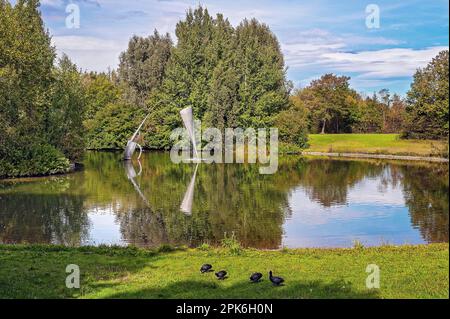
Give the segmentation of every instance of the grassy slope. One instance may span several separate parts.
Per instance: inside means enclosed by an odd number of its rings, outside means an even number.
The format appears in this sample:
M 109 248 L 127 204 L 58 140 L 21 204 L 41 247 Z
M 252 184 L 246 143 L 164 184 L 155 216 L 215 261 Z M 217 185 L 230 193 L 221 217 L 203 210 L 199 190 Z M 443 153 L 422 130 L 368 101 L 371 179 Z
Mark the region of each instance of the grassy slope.
M 449 298 L 449 255 L 448 244 L 431 244 L 433 245 L 342 249 L 309 249 L 270 251 L 244 250 L 239 256 L 233 256 L 225 249 L 187 250 L 171 252 L 155 252 L 134 248 L 100 247 L 67 248 L 52 246 L 10 246 L 0 245 L 0 298 L 55 298 L 72 297 L 95 298 Z M 65 289 L 65 266 L 72 263 L 79 265 L 81 270 L 81 289 Z M 379 265 L 381 272 L 381 288 L 369 291 L 365 288 L 366 266 L 372 263 Z M 225 269 L 229 272 L 229 278 L 223 281 L 217 281 L 212 273 L 200 274 L 199 269 L 204 262 L 212 263 L 216 270 Z M 267 279 L 266 272 L 271 269 L 286 279 L 286 286 L 274 288 Z M 258 284 L 248 283 L 248 277 L 252 271 L 264 272 L 264 281 Z
M 398 134 L 313 134 L 309 134 L 309 140 L 310 148 L 305 151 L 324 152 L 339 152 L 362 153 L 392 154 L 399 155 L 437 156 L 442 156 L 445 152 L 447 148 L 445 142 L 439 141 L 413 140 L 406 140 L 400 139 Z

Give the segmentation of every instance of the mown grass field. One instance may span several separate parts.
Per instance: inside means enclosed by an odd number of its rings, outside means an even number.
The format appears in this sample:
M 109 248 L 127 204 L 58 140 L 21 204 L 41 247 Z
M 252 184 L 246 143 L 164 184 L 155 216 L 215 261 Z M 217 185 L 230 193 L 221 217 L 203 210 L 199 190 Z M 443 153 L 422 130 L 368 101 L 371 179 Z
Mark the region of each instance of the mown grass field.
M 448 147 L 447 142 L 442 141 L 420 140 L 408 140 L 400 139 L 399 134 L 309 134 L 309 141 L 310 147 L 304 151 L 318 152 L 353 153 L 388 154 L 397 155 L 403 155 L 443 157 L 448 157 Z
M 414 246 L 386 246 L 370 248 L 357 247 L 348 249 L 308 249 L 265 251 L 247 249 L 236 252 L 223 248 L 189 249 L 168 252 L 164 250 L 152 251 L 129 247 L 93 247 L 71 248 L 56 246 L 18 246 L 0 245 L 0 298 L 449 298 L 449 256 L 448 243 Z M 69 289 L 65 287 L 66 267 L 69 263 L 79 265 L 81 273 L 81 289 Z M 380 289 L 367 289 L 365 284 L 367 275 L 366 270 L 367 264 L 377 264 L 380 268 Z M 228 271 L 230 277 L 222 281 L 216 279 L 213 273 L 200 274 L 199 269 L 203 263 L 211 263 L 216 271 L 223 269 Z M 269 270 L 286 279 L 286 285 L 278 287 L 273 287 L 266 276 Z M 248 282 L 248 278 L 254 270 L 264 273 L 263 281 L 256 284 Z

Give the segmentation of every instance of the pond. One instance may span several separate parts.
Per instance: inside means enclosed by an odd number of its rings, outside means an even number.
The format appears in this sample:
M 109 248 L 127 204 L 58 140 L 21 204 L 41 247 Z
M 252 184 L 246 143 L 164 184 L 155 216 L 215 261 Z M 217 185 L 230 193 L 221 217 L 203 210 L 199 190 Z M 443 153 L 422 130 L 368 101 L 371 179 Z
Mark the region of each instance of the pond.
M 367 246 L 386 244 L 413 244 L 449 241 L 448 165 L 414 162 L 400 162 L 376 160 L 349 160 L 292 156 L 280 157 L 278 172 L 272 175 L 260 175 L 256 164 L 173 164 L 167 152 L 145 152 L 140 160 L 127 163 L 121 161 L 121 153 L 107 152 L 89 152 L 85 158 L 83 169 L 72 174 L 48 177 L 0 181 L 0 243 L 49 243 L 69 245 L 129 244 L 154 247 L 165 243 L 195 247 L 203 243 L 218 244 L 226 236 L 234 235 L 244 246 L 271 249 L 282 247 L 350 247 L 356 240 Z

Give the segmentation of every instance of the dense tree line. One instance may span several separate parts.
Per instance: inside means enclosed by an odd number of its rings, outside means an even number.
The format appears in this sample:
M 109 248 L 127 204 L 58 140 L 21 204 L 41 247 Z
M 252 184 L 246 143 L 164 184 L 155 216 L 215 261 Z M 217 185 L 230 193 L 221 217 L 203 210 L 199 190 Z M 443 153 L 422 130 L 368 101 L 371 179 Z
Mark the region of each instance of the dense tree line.
M 71 162 L 80 160 L 84 147 L 84 129 L 82 123 L 85 102 L 80 73 L 65 55 L 55 64 L 55 50 L 51 45 L 51 39 L 44 27 L 38 8 L 40 3 L 36 0 L 19 0 L 14 7 L 7 0 L 0 0 L 0 164 L 0 176 L 15 176 L 57 173 L 67 171 Z
M 405 138 L 448 139 L 448 51 L 442 51 L 426 68 L 418 70 L 405 100 L 385 89 L 367 97 L 350 88 L 349 77 L 327 74 L 313 81 L 306 87 L 292 91 L 292 84 L 286 78 L 286 69 L 278 40 L 268 26 L 255 20 L 244 20 L 235 28 L 220 14 L 213 16 L 202 7 L 187 11 L 185 18 L 176 25 L 176 45 L 168 34 L 162 35 L 156 30 L 147 37 L 132 36 L 127 49 L 121 54 L 118 69 L 107 73 L 82 72 L 64 55 L 57 61 L 54 47 L 41 19 L 38 0 L 19 0 L 14 7 L 6 0 L 0 0 L 0 176 L 36 175 L 67 171 L 71 162 L 80 161 L 85 149 L 120 149 L 146 114 L 151 114 L 141 136 L 141 144 L 148 148 L 167 149 L 171 146 L 170 135 L 172 129 L 182 126 L 178 111 L 191 105 L 204 127 L 258 128 L 275 126 L 279 128 L 280 140 L 286 144 L 302 148 L 307 146 L 307 133 L 402 133 Z
M 192 105 L 196 118 L 200 119 L 205 127 L 213 126 L 222 129 L 226 127 L 268 127 L 274 125 L 280 112 L 288 110 L 292 104 L 289 100 L 291 85 L 286 78 L 284 61 L 278 41 L 267 25 L 260 23 L 256 20 L 244 20 L 235 28 L 220 13 L 214 17 L 209 14 L 207 9 L 199 7 L 187 12 L 185 19 L 179 22 L 176 27 L 177 44 L 174 45 L 168 34 L 162 36 L 155 30 L 153 34 L 146 38 L 134 36 L 129 41 L 128 49 L 121 54 L 119 67 L 116 74 L 90 76 L 107 78 L 120 92 L 87 120 L 88 128 L 88 148 L 120 148 L 124 146 L 133 129 L 147 113 L 151 114 L 142 136 L 142 143 L 146 148 L 165 149 L 171 147 L 170 134 L 173 129 L 181 126 L 179 110 Z M 302 143 L 306 138 L 306 130 L 296 130 L 304 138 L 282 137 L 287 140 Z M 99 103 L 87 101 L 95 105 Z M 96 108 L 88 106 L 88 110 Z M 94 101 L 100 99 L 94 96 Z
M 406 106 L 404 101 L 396 94 L 390 95 L 389 90 L 385 89 L 373 94 L 372 96 L 363 96 L 351 88 L 349 82 L 350 78 L 345 76 L 337 76 L 333 74 L 325 74 L 320 78 L 311 82 L 309 86 L 296 91 L 293 96 L 302 105 L 303 113 L 307 113 L 306 119 L 309 132 L 314 133 L 398 133 L 402 131 L 406 114 Z

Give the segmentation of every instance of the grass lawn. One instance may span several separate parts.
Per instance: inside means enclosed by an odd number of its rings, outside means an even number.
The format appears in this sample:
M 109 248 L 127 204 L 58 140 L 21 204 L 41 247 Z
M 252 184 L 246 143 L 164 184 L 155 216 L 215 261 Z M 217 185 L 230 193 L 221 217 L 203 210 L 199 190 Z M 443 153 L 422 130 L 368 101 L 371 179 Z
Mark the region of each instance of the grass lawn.
M 309 134 L 309 141 L 310 147 L 304 151 L 316 152 L 357 153 L 388 154 L 399 155 L 433 156 L 438 157 L 442 157 L 448 153 L 448 147 L 446 142 L 440 141 L 416 140 L 406 140 L 400 139 L 398 134 Z
M 326 249 L 306 249 L 270 251 L 242 250 L 239 255 L 231 254 L 230 250 L 224 248 L 188 249 L 169 252 L 144 250 L 132 247 L 93 247 L 71 248 L 56 246 L 24 246 L 0 245 L 0 298 L 229 298 L 449 298 L 449 256 L 448 243 L 413 246 L 385 246 L 374 248 Z M 69 289 L 65 287 L 65 269 L 68 264 L 78 264 L 81 272 L 81 289 Z M 364 284 L 368 275 L 365 271 L 368 264 L 376 264 L 380 267 L 381 289 L 367 289 Z M 213 273 L 200 274 L 199 269 L 203 263 L 211 263 L 216 271 L 223 269 L 228 271 L 230 277 L 223 281 L 216 280 Z M 286 279 L 286 285 L 279 287 L 273 287 L 266 276 L 269 270 Z M 249 283 L 248 278 L 253 271 L 264 272 L 263 281 L 257 284 Z

